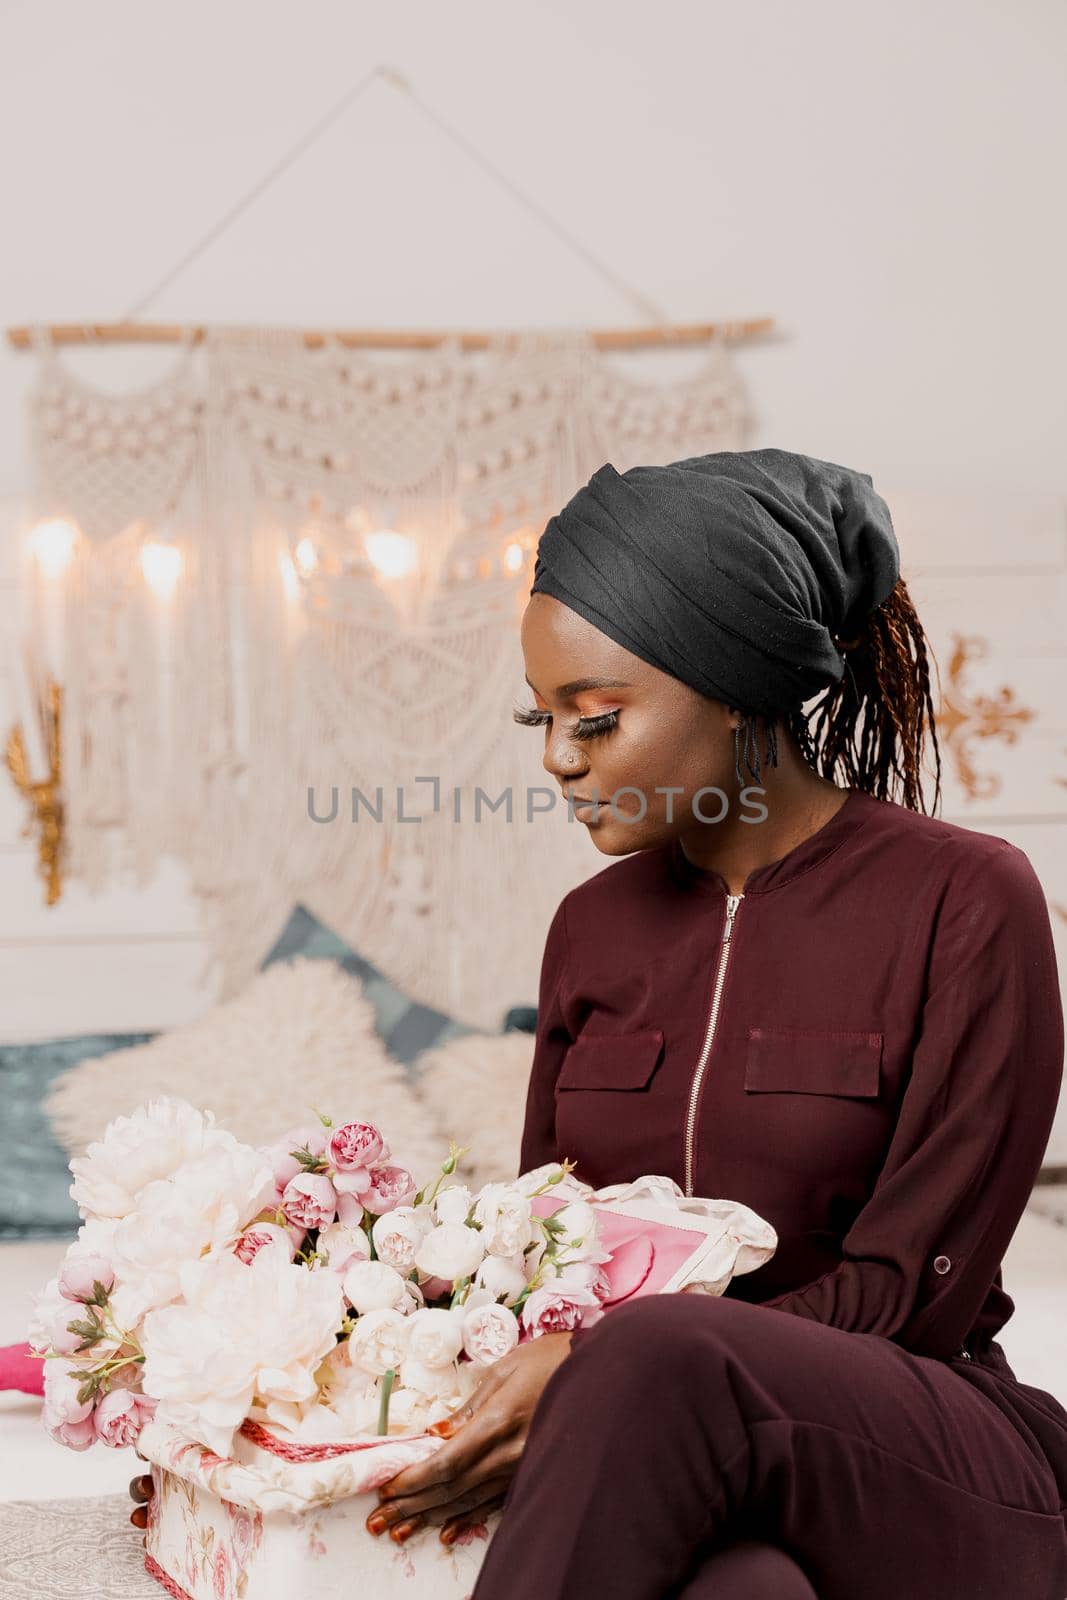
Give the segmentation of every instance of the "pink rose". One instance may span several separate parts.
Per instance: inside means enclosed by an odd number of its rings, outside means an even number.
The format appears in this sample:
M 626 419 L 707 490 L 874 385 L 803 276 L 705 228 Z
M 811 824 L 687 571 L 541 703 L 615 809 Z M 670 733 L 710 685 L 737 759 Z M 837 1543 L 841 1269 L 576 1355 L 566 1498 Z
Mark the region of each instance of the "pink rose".
M 88 1255 L 83 1257 L 65 1261 L 59 1271 L 58 1282 L 60 1293 L 70 1301 L 85 1302 L 94 1298 L 95 1285 L 98 1281 L 107 1294 L 115 1283 L 115 1274 L 109 1262 L 104 1257 L 97 1255 Z
M 295 1150 L 307 1149 L 310 1155 L 322 1158 L 326 1148 L 326 1130 L 320 1126 L 295 1130 L 271 1146 L 265 1153 L 271 1165 L 277 1192 L 281 1194 L 291 1179 L 306 1170 L 304 1163 L 290 1153 Z
M 302 1174 L 291 1179 L 284 1190 L 281 1205 L 287 1221 L 305 1229 L 319 1228 L 328 1225 L 335 1217 L 337 1206 L 337 1194 L 331 1181 L 323 1174 Z
M 55 1441 L 74 1451 L 82 1452 L 90 1448 L 97 1441 L 93 1418 L 91 1416 L 78 1423 L 45 1423 L 47 1431 Z
M 533 1290 L 523 1307 L 522 1314 L 523 1327 L 535 1338 L 546 1333 L 572 1330 L 581 1325 L 590 1326 L 604 1315 L 596 1295 L 589 1290 L 576 1286 L 553 1287 L 549 1286 Z
M 370 1260 L 372 1246 L 364 1229 L 339 1222 L 327 1226 L 319 1232 L 316 1249 L 326 1255 L 330 1272 L 343 1276 L 348 1267 L 358 1260 Z
M 94 1416 L 96 1435 L 104 1445 L 116 1448 L 135 1445 L 145 1422 L 154 1414 L 158 1402 L 148 1397 L 124 1388 L 113 1389 L 100 1400 Z
M 63 1355 L 73 1355 L 84 1342 L 84 1334 L 69 1331 L 68 1325 L 73 1321 L 89 1320 L 82 1309 L 69 1303 L 54 1313 L 48 1325 L 48 1337 L 51 1348 Z
M 337 1209 L 338 1221 L 346 1226 L 357 1227 L 362 1223 L 364 1215 L 364 1207 L 353 1194 L 338 1192 Z
M 45 1364 L 42 1420 L 51 1437 L 68 1448 L 78 1451 L 86 1451 L 95 1441 L 96 1436 L 93 1418 L 94 1404 L 92 1400 L 80 1402 L 77 1397 L 82 1379 L 80 1375 L 71 1376 L 71 1371 L 64 1362 L 49 1361 Z
M 411 1173 L 398 1166 L 385 1165 L 372 1168 L 370 1186 L 362 1192 L 361 1198 L 366 1209 L 377 1215 L 381 1215 L 401 1205 L 409 1204 L 413 1199 L 418 1187 Z
M 297 1246 L 293 1237 L 293 1231 L 270 1223 L 258 1223 L 247 1229 L 237 1240 L 232 1251 L 245 1265 L 250 1264 L 261 1249 L 269 1245 L 278 1245 L 284 1248 L 289 1260 L 293 1259 Z
M 360 1168 L 368 1167 L 381 1156 L 383 1145 L 382 1136 L 375 1126 L 363 1122 L 349 1122 L 335 1129 L 329 1139 L 328 1160 L 341 1173 L 350 1173 Z

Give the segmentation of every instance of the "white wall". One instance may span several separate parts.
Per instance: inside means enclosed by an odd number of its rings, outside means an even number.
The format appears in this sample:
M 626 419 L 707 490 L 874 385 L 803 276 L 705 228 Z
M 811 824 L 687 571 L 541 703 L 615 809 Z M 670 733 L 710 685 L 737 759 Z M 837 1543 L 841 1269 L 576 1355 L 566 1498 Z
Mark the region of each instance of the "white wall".
M 1058 1 L 900 0 L 891 9 L 826 0 L 749 4 L 544 0 L 535 7 L 410 3 L 402 8 L 328 0 L 300 9 L 271 0 L 138 4 L 131 0 L 35 0 L 0 11 L 0 118 L 6 246 L 0 253 L 0 321 L 117 318 L 347 88 L 379 61 L 396 65 L 427 100 L 674 320 L 775 314 L 781 338 L 740 355 L 759 421 L 752 444 L 798 449 L 863 468 L 894 495 L 943 493 L 957 508 L 952 559 L 917 531 L 905 551 L 915 566 L 936 568 L 930 602 L 947 618 L 954 574 L 969 565 L 963 495 L 995 495 L 998 507 L 1041 498 L 1056 585 L 1062 584 L 1063 538 L 1055 507 L 1067 492 L 1065 213 L 1059 202 L 1067 113 L 1062 87 L 1067 15 Z M 439 137 L 407 99 L 378 82 L 327 138 L 150 309 L 158 318 L 397 326 L 633 323 L 640 314 Z M 196 915 L 176 870 L 152 888 L 89 899 L 72 886 L 54 911 L 41 909 L 10 786 L 0 783 L 0 949 L 5 1037 L 170 1024 L 201 1009 L 213 992 Z M 19 496 L 29 487 L 21 408 L 33 365 L 5 348 L 0 353 L 0 495 Z M 78 352 L 77 369 L 116 387 L 144 378 L 166 355 Z M 999 554 L 983 546 L 982 631 L 996 630 Z M 1025 813 L 1019 843 L 1060 835 L 1044 804 L 1037 821 Z M 1058 666 L 1059 588 L 1039 648 Z M 11 537 L 0 558 L 0 599 L 13 603 Z

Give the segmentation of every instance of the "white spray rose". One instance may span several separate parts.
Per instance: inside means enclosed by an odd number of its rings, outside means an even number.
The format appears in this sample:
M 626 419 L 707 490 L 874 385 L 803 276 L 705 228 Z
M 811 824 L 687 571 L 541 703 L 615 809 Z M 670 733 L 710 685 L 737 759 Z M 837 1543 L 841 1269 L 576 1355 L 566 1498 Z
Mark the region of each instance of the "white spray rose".
M 403 1361 L 399 1370 L 399 1379 L 404 1388 L 414 1390 L 427 1397 L 455 1402 L 458 1406 L 460 1390 L 455 1363 L 444 1366 L 433 1366 L 408 1358 Z
M 461 1317 L 449 1309 L 429 1308 L 415 1311 L 408 1319 L 409 1329 L 408 1354 L 410 1358 L 430 1367 L 442 1367 L 454 1362 L 463 1347 L 463 1323 Z
M 547 1163 L 512 1180 L 510 1187 L 525 1195 L 532 1195 L 536 1190 L 541 1189 L 550 1177 L 562 1171 L 560 1163 Z M 592 1186 L 577 1179 L 573 1172 L 561 1178 L 547 1192 L 561 1203 L 571 1199 L 586 1199 L 596 1192 Z
M 557 1236 L 561 1245 L 569 1251 L 576 1249 L 584 1253 L 585 1249 L 595 1249 L 597 1241 L 597 1218 L 593 1207 L 581 1200 L 568 1203 L 554 1213 L 553 1220 L 562 1230 Z
M 512 1305 L 525 1288 L 528 1280 L 522 1256 L 506 1257 L 493 1255 L 485 1258 L 476 1275 L 475 1282 L 478 1286 L 488 1290 L 493 1301 L 505 1295 L 505 1305 Z
M 483 1234 L 460 1223 L 443 1223 L 433 1228 L 420 1243 L 415 1252 L 414 1263 L 418 1270 L 429 1276 L 442 1278 L 451 1283 L 463 1277 L 473 1276 L 484 1256 Z
M 501 1304 L 485 1304 L 474 1308 L 468 1312 L 463 1321 L 462 1334 L 463 1348 L 472 1361 L 480 1365 L 487 1366 L 504 1356 L 518 1344 L 520 1331 L 517 1316 Z
M 359 1318 L 348 1342 L 349 1361 L 354 1366 L 368 1373 L 379 1375 L 390 1369 L 398 1369 L 407 1355 L 410 1319 L 397 1310 L 385 1306 L 367 1312 Z
M 397 1270 L 383 1261 L 356 1261 L 346 1271 L 343 1278 L 344 1295 L 359 1315 L 373 1310 L 398 1308 L 408 1298 L 404 1279 Z
M 507 1257 L 523 1251 L 534 1236 L 534 1226 L 532 1222 L 530 1198 L 512 1185 L 500 1183 L 490 1183 L 481 1190 L 475 1205 L 475 1219 L 481 1225 L 483 1246 L 487 1253 Z
M 416 1249 L 433 1224 L 426 1213 L 427 1209 L 402 1206 L 389 1211 L 378 1218 L 372 1227 L 372 1235 L 378 1258 L 405 1274 L 413 1269 Z
M 443 1188 L 436 1197 L 434 1203 L 434 1212 L 437 1223 L 464 1223 L 474 1201 L 470 1190 L 464 1185 L 454 1185 Z

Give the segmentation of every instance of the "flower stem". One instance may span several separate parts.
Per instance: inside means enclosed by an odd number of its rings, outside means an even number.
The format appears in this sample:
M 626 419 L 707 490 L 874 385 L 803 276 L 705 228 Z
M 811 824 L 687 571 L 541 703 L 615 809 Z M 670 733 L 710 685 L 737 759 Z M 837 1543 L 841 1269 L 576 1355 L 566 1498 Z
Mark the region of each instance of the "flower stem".
M 390 1395 L 396 1375 L 395 1369 L 388 1369 L 384 1375 L 382 1388 L 377 1430 L 379 1436 L 387 1434 L 388 1430 L 388 1415 Z

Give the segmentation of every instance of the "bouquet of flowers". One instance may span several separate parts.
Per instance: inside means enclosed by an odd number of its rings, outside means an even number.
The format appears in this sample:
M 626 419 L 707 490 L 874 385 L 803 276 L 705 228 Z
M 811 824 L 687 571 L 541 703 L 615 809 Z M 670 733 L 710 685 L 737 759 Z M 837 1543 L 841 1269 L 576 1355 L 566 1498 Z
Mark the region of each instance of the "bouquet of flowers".
M 774 1229 L 741 1204 L 686 1196 L 672 1180 L 654 1175 L 596 1191 L 576 1178 L 569 1160 L 472 1191 L 456 1177 L 463 1150 L 453 1144 L 437 1175 L 422 1187 L 392 1156 L 381 1130 L 366 1122 L 320 1119 L 268 1149 L 251 1148 L 181 1099 L 163 1098 L 115 1121 L 71 1168 L 83 1226 L 36 1307 L 30 1343 L 45 1360 L 43 1421 L 54 1438 L 71 1449 L 133 1445 L 152 1463 L 155 1482 L 146 1543 L 146 1568 L 172 1594 L 191 1600 L 286 1600 L 293 1592 L 346 1593 L 363 1585 L 380 1600 L 423 1593 L 445 1600 L 468 1595 L 499 1511 L 453 1547 L 429 1540 L 416 1552 L 367 1535 L 361 1523 L 376 1487 L 445 1443 L 427 1429 L 464 1404 L 486 1367 L 526 1340 L 592 1323 L 631 1295 L 691 1288 L 721 1294 L 733 1274 L 760 1266 L 776 1248 Z
M 485 1367 L 523 1340 L 598 1319 L 609 1290 L 595 1212 L 566 1162 L 472 1192 L 454 1179 L 462 1151 L 453 1146 L 434 1180 L 420 1189 L 410 1172 L 392 1163 L 383 1133 L 366 1122 L 321 1120 L 265 1151 L 249 1148 L 186 1102 L 164 1098 L 110 1124 L 102 1139 L 71 1164 L 83 1224 L 58 1273 L 38 1301 L 30 1343 L 46 1356 L 44 1422 L 55 1439 L 73 1449 L 134 1444 L 149 1417 L 228 1455 L 235 1432 L 247 1419 L 304 1440 L 422 1431 L 462 1403 Z M 559 1204 L 545 1216 L 534 1202 L 551 1191 Z

